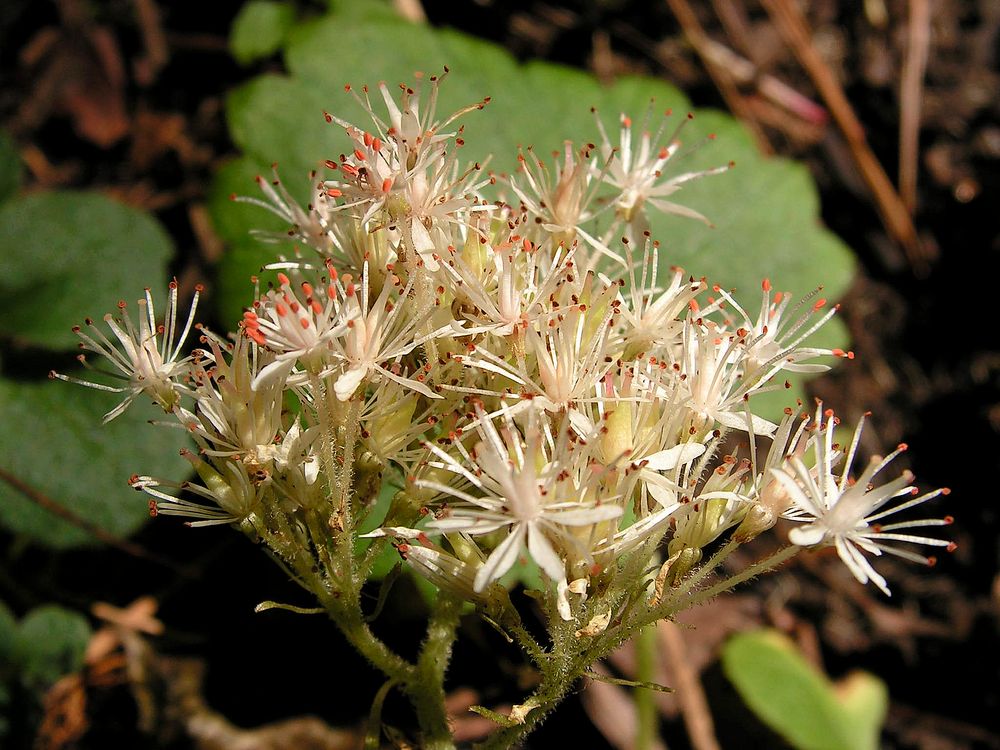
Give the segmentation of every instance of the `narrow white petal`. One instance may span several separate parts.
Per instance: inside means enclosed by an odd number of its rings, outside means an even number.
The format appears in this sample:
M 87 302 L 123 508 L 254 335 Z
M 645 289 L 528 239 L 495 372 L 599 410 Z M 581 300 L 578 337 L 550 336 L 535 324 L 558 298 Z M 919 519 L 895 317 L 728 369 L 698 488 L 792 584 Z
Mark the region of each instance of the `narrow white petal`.
M 527 544 L 529 552 L 532 558 L 549 578 L 554 581 L 565 580 L 565 566 L 562 560 L 545 535 L 535 524 L 527 524 Z
M 262 387 L 266 387 L 284 380 L 288 377 L 294 367 L 295 360 L 290 358 L 288 359 L 279 359 L 272 362 L 261 369 L 251 383 L 251 390 L 258 391 Z
M 667 471 L 688 463 L 701 456 L 705 451 L 705 446 L 697 443 L 685 443 L 666 450 L 660 451 L 645 458 L 645 468 L 655 471 Z
M 522 548 L 525 529 L 524 525 L 518 525 L 512 531 L 492 552 L 477 573 L 474 584 L 474 591 L 479 594 L 492 582 L 504 575 L 514 564 Z

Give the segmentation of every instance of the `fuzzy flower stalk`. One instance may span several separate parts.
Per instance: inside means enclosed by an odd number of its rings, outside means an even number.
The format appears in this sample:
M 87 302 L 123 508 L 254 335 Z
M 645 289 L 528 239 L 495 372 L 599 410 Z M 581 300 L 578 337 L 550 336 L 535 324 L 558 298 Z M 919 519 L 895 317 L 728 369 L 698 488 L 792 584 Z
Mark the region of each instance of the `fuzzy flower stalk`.
M 876 564 L 884 553 L 928 565 L 920 547 L 954 547 L 927 531 L 951 518 L 914 519 L 910 511 L 948 491 L 918 492 L 910 472 L 879 482 L 903 446 L 854 474 L 861 424 L 846 449 L 833 437 L 838 419 L 820 405 L 813 416 L 791 408 L 777 423 L 756 411 L 759 393 L 784 389 L 786 373 L 819 372 L 852 353 L 813 346 L 810 336 L 837 312 L 816 291 L 801 298 L 773 289 L 767 278 L 747 281 L 761 296 L 750 302 L 669 264 L 669 253 L 649 236 L 648 211 L 665 211 L 681 221 L 705 219 L 676 200 L 691 179 L 723 179 L 722 170 L 684 171 L 679 129 L 644 121 L 639 134 L 625 114 L 615 145 L 598 118 L 600 145 L 566 146 L 550 161 L 525 148 L 512 175 L 485 173 L 486 154 L 466 159 L 461 119 L 488 106 L 487 98 L 445 116 L 436 107 L 443 75 L 410 86 L 349 89 L 368 120 L 362 125 L 326 114 L 347 145 L 335 159 L 318 153 L 309 206 L 298 206 L 276 176 L 259 179 L 261 198 L 240 198 L 281 216 L 301 247 L 293 258 L 274 258 L 274 281 L 255 291 L 234 334 L 220 335 L 194 324 L 196 298 L 187 317 L 180 315 L 176 283 L 168 291 L 165 323 L 157 323 L 151 291 L 140 301 L 137 323 L 122 302 L 118 315 L 78 330 L 82 348 L 109 363 L 91 379 L 56 373 L 54 377 L 123 395 L 104 421 L 116 418 L 138 399 L 151 399 L 190 439 L 191 476 L 169 479 L 136 474 L 131 481 L 157 514 L 185 517 L 191 526 L 231 525 L 268 549 L 348 639 L 414 705 L 414 747 L 454 748 L 444 709 L 444 677 L 462 607 L 471 607 L 522 648 L 539 675 L 537 689 L 501 723 L 486 747 L 508 747 L 525 735 L 595 662 L 644 626 L 685 609 L 721 560 L 715 549 L 732 550 L 786 518 L 792 542 L 760 570 L 802 547 L 833 547 L 858 581 L 890 591 Z M 413 660 L 397 655 L 373 633 L 363 589 L 386 554 L 437 588 L 421 650 Z M 531 608 L 546 626 L 544 637 L 523 625 Z M 199 348 L 184 348 L 193 331 Z

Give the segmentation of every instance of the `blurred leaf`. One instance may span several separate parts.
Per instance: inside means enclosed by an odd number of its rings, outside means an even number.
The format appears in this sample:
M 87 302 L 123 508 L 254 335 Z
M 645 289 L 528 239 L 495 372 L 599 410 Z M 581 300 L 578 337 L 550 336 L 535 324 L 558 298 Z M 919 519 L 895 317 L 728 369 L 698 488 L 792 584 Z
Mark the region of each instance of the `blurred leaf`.
M 0 681 L 4 676 L 4 667 L 11 662 L 15 649 L 17 622 L 13 614 L 4 602 L 0 600 Z
M 0 131 L 0 203 L 13 196 L 20 184 L 21 174 L 21 161 L 15 143 L 5 132 Z
M 9 682 L 13 679 L 15 672 L 13 658 L 17 633 L 17 621 L 4 602 L 0 601 L 0 741 L 8 733 L 10 723 L 7 717 L 12 697 Z
M 82 665 L 85 650 L 91 635 L 91 629 L 87 620 L 79 614 L 55 605 L 44 605 L 33 610 L 24 617 L 16 634 L 15 649 L 15 658 L 20 667 L 22 683 L 31 690 L 40 692 L 52 684 L 61 676 L 77 671 Z
M 878 748 L 880 730 L 887 716 L 889 697 L 886 684 L 876 676 L 867 672 L 857 671 L 848 675 L 835 685 L 838 699 L 848 715 L 853 735 L 850 741 L 855 743 L 852 747 L 863 748 Z
M 115 405 L 117 396 L 58 381 L 19 383 L 0 379 L 0 411 L 7 425 L 0 433 L 0 468 L 78 516 L 117 536 L 126 536 L 137 530 L 149 516 L 147 499 L 127 486 L 127 477 L 136 472 L 181 479 L 188 474 L 188 466 L 177 454 L 186 441 L 185 431 L 164 428 L 150 429 L 148 419 L 167 419 L 163 413 L 140 398 L 127 413 L 107 425 L 101 426 L 101 417 Z M 37 505 L 7 483 L 0 479 L 0 523 L 12 531 L 57 548 L 97 543 L 90 534 Z
M 285 54 L 290 76 L 260 76 L 232 94 L 226 102 L 230 131 L 246 157 L 218 179 L 225 184 L 213 192 L 217 198 L 232 192 L 256 196 L 259 191 L 249 178 L 237 185 L 239 173 L 261 172 L 258 166 L 277 162 L 287 189 L 303 204 L 309 198 L 308 172 L 347 149 L 349 142 L 339 126 L 326 124 L 324 109 L 363 126 L 369 117 L 343 86 L 350 81 L 358 92 L 364 83 L 414 81 L 414 72 L 440 73 L 446 64 L 453 72 L 442 88 L 437 111 L 443 115 L 490 95 L 494 99 L 485 110 L 464 116 L 464 151 L 470 161 L 494 155 L 489 168 L 499 172 L 514 169 L 518 144 L 533 144 L 543 156 L 570 137 L 578 142 L 597 141 L 598 133 L 590 108 L 596 106 L 610 134 L 617 134 L 619 112 L 629 112 L 637 122 L 649 108 L 653 115 L 649 128 L 657 129 L 663 111 L 672 108 L 674 120 L 681 121 L 690 104 L 676 88 L 652 78 L 624 77 L 611 87 L 602 87 L 593 77 L 563 66 L 536 62 L 521 66 L 501 47 L 452 31 L 411 24 L 389 15 L 380 3 L 366 9 L 355 8 L 297 26 L 288 38 Z M 655 214 L 651 218 L 653 236 L 662 242 L 661 266 L 677 265 L 732 290 L 754 310 L 761 279 L 768 276 L 776 287 L 800 295 L 824 284 L 826 296 L 834 300 L 844 292 L 854 272 L 852 253 L 819 223 L 817 191 L 805 167 L 780 158 L 764 159 L 738 121 L 718 111 L 699 111 L 682 132 L 683 145 L 668 167 L 675 173 L 699 170 L 735 161 L 735 170 L 686 184 L 677 200 L 711 218 L 714 228 L 691 219 Z M 264 210 L 247 214 L 247 207 L 216 199 L 210 206 L 217 225 L 236 248 L 220 264 L 221 287 L 233 289 L 264 262 L 278 253 L 274 245 L 253 250 L 240 238 L 272 219 Z M 234 321 L 249 297 L 226 294 L 219 296 L 225 319 Z M 781 414 L 770 403 L 790 404 L 801 391 L 797 385 L 793 392 L 766 396 L 769 414 Z M 847 347 L 842 326 L 827 331 L 827 345 Z M 381 95 L 376 91 L 371 99 L 374 110 L 382 111 Z M 330 50 L 337 50 L 338 64 L 329 64 Z
M 789 639 L 776 631 L 762 630 L 733 636 L 722 649 L 722 665 L 725 673 L 748 706 L 769 726 L 799 750 L 878 750 L 880 731 L 888 706 L 888 694 L 884 683 L 873 675 L 856 672 L 837 686 L 806 661 Z
M 288 228 L 281 220 L 259 207 L 235 202 L 231 199 L 235 195 L 253 194 L 257 189 L 254 179 L 258 175 L 269 175 L 268 170 L 245 156 L 225 164 L 217 173 L 208 194 L 208 206 L 212 214 L 215 229 L 228 245 L 213 292 L 213 299 L 224 325 L 234 328 L 241 315 L 242 309 L 251 303 L 253 292 L 251 276 L 258 276 L 264 289 L 267 282 L 276 278 L 275 272 L 262 272 L 262 266 L 275 260 L 279 254 L 291 255 L 293 251 L 292 243 L 275 243 L 263 242 L 250 234 L 249 228 L 278 232 Z
M 267 0 L 251 0 L 242 7 L 233 23 L 230 38 L 230 48 L 235 59 L 244 65 L 269 56 L 278 50 L 295 21 L 295 7 L 290 3 Z
M 165 262 L 173 255 L 171 241 L 159 224 L 150 216 L 97 194 L 51 191 L 14 199 L 0 206 L 0 333 L 21 343 L 56 349 L 71 349 L 79 341 L 70 328 L 88 314 L 96 318 L 112 310 L 124 294 L 135 300 L 147 286 L 162 295 L 166 288 Z

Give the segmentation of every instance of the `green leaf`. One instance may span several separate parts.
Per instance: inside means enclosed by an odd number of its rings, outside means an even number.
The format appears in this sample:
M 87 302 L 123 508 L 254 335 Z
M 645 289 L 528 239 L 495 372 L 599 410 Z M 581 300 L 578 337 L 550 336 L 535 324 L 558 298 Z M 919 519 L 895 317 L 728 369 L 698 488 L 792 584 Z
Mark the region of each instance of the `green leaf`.
M 4 679 L 4 665 L 11 663 L 15 649 L 17 622 L 13 614 L 4 602 L 0 600 L 0 680 Z
M 723 647 L 722 664 L 725 673 L 749 707 L 769 726 L 799 750 L 878 750 L 880 731 L 888 706 L 888 694 L 884 683 L 875 676 L 865 673 L 855 673 L 837 685 L 807 662 L 790 640 L 776 631 L 763 630 L 735 635 Z
M 41 193 L 9 201 L 0 207 L 0 333 L 20 343 L 56 349 L 70 349 L 79 341 L 70 329 L 85 315 L 111 311 L 124 294 L 135 300 L 147 286 L 162 295 L 166 288 L 165 263 L 173 253 L 170 239 L 154 218 L 98 194 L 55 192 Z
M 274 261 L 279 254 L 291 255 L 295 249 L 292 243 L 275 243 L 263 242 L 250 234 L 250 229 L 279 232 L 288 228 L 281 220 L 259 207 L 235 202 L 231 199 L 236 195 L 255 195 L 259 192 L 254 180 L 257 175 L 267 175 L 269 170 L 245 157 L 229 162 L 218 171 L 208 194 L 208 206 L 213 218 L 214 228 L 229 246 L 220 268 L 213 293 L 213 299 L 224 325 L 233 328 L 241 317 L 242 309 L 250 304 L 253 294 L 252 276 L 259 277 L 263 288 L 277 277 L 275 273 L 262 271 L 264 265 Z
M 244 5 L 233 22 L 230 38 L 230 48 L 237 61 L 244 65 L 269 56 L 277 51 L 295 22 L 295 7 L 289 3 L 266 0 L 252 0 Z
M 40 692 L 52 684 L 60 677 L 78 670 L 82 665 L 85 650 L 91 635 L 91 629 L 87 620 L 79 614 L 55 605 L 44 605 L 29 612 L 22 620 L 15 639 L 15 660 L 19 663 L 22 683 L 31 690 Z
M 515 167 L 518 144 L 533 144 L 540 155 L 560 146 L 565 138 L 595 142 L 599 136 L 590 108 L 596 106 L 610 135 L 617 133 L 619 112 L 628 112 L 637 123 L 652 105 L 654 130 L 664 109 L 672 109 L 678 122 L 690 108 L 687 99 L 674 87 L 652 78 L 624 77 L 608 88 L 580 71 L 545 63 L 520 64 L 495 45 L 452 31 L 411 24 L 388 15 L 378 4 L 374 10 L 337 13 L 296 27 L 289 36 L 284 55 L 290 75 L 258 77 L 228 97 L 227 110 L 232 137 L 247 156 L 240 169 L 277 162 L 287 189 L 303 203 L 308 197 L 307 172 L 347 149 L 348 142 L 340 127 L 324 122 L 324 109 L 363 126 L 369 117 L 343 87 L 350 82 L 358 92 L 362 84 L 414 82 L 414 72 L 440 73 L 446 64 L 453 71 L 440 90 L 438 113 L 447 113 L 492 95 L 486 110 L 465 115 L 464 152 L 471 161 L 494 155 L 489 168 L 502 173 Z M 783 159 L 762 157 L 739 122 L 718 111 L 697 111 L 682 132 L 683 147 L 668 167 L 678 173 L 703 169 L 735 161 L 735 169 L 686 184 L 677 200 L 709 217 L 714 227 L 684 217 L 655 214 L 651 218 L 653 236 L 662 242 L 661 266 L 676 265 L 731 290 L 751 309 L 756 309 L 761 279 L 769 276 L 774 286 L 800 296 L 824 284 L 826 297 L 835 300 L 844 292 L 855 270 L 851 252 L 819 223 L 817 191 L 804 166 Z M 228 238 L 244 237 L 271 218 L 262 210 L 254 218 L 244 207 L 213 200 L 210 210 Z M 220 277 L 244 277 L 274 248 L 265 246 L 259 254 L 237 241 L 237 251 L 222 259 Z M 233 172 L 221 176 L 227 192 L 258 195 L 255 184 L 232 187 Z M 235 317 L 248 298 L 237 304 L 227 295 L 222 301 L 227 319 Z M 766 397 L 785 406 L 802 393 L 797 384 L 793 392 Z M 846 348 L 843 328 L 832 328 L 831 345 Z M 371 99 L 374 110 L 382 111 L 381 95 L 376 91 Z M 337 50 L 337 65 L 328 62 L 331 49 Z
M 0 131 L 0 203 L 13 196 L 20 184 L 21 174 L 21 160 L 14 142 L 5 132 Z
M 136 531 L 148 517 L 148 499 L 128 487 L 127 480 L 134 472 L 179 479 L 187 476 L 189 467 L 177 454 L 186 441 L 185 431 L 165 428 L 151 429 L 146 420 L 168 418 L 141 398 L 122 416 L 102 427 L 100 418 L 116 404 L 116 395 L 93 391 L 68 383 L 47 380 L 39 383 L 20 383 L 0 379 L 0 411 L 7 425 L 0 433 L 0 469 L 83 519 L 116 536 L 124 537 Z M 58 549 L 96 543 L 92 535 L 38 505 L 0 478 L 0 522 L 10 530 Z

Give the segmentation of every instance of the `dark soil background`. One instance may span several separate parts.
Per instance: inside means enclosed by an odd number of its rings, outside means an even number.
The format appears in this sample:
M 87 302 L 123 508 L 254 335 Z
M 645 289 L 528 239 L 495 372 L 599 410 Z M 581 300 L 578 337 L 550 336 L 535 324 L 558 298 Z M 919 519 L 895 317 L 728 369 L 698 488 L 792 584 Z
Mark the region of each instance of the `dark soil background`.
M 731 109 L 755 132 L 764 149 L 807 161 L 822 192 L 823 221 L 858 253 L 859 277 L 842 304 L 858 358 L 815 382 L 812 390 L 851 421 L 869 408 L 874 414 L 863 450 L 870 453 L 907 441 L 907 461 L 924 486 L 951 486 L 948 504 L 931 510 L 957 517 L 951 531 L 959 549 L 930 570 L 884 561 L 895 594 L 890 601 L 856 584 L 830 555 L 805 556 L 703 616 L 715 624 L 685 631 L 692 667 L 701 673 L 720 745 L 725 748 L 781 748 L 785 745 L 748 715 L 710 655 L 731 629 L 767 624 L 788 632 L 835 679 L 861 666 L 886 680 L 893 698 L 882 746 L 928 750 L 1000 747 L 996 719 L 1000 706 L 997 472 L 1000 422 L 1000 339 L 995 312 L 1000 233 L 1000 5 L 993 0 L 820 0 L 808 4 L 809 37 L 824 69 L 843 87 L 868 143 L 895 185 L 902 164 L 914 230 L 887 229 L 879 209 L 899 196 L 870 191 L 857 167 L 857 149 L 823 110 L 786 107 L 766 94 L 775 79 L 819 105 L 823 98 L 792 50 L 772 11 L 788 2 L 747 0 L 574 2 L 413 0 L 398 6 L 426 14 L 430 22 L 492 39 L 522 58 L 544 58 L 588 69 L 605 79 L 627 71 L 663 76 L 685 90 L 696 105 Z M 141 0 L 5 0 L 0 6 L 0 125 L 15 137 L 26 165 L 26 190 L 91 187 L 155 213 L 180 249 L 175 271 L 183 286 L 207 279 L 221 251 L 202 205 L 212 173 L 233 151 L 222 116 L 224 93 L 262 69 L 281 69 L 278 60 L 240 69 L 227 53 L 227 35 L 239 1 Z M 166 632 L 151 642 L 156 654 L 200 658 L 206 668 L 205 701 L 243 728 L 308 714 L 353 730 L 362 724 L 381 682 L 320 617 L 251 613 L 260 598 L 297 601 L 302 598 L 280 570 L 244 540 L 224 530 L 190 530 L 171 520 L 158 520 L 135 539 L 157 562 L 103 548 L 56 555 L 1 535 L 0 597 L 19 613 L 50 600 L 87 612 L 97 600 L 123 606 L 143 595 L 155 596 Z M 140 706 L 126 679 L 82 678 L 84 702 L 73 710 L 51 701 L 45 711 L 70 716 L 40 747 L 193 749 L 183 732 L 139 730 Z M 485 706 L 517 702 L 531 682 L 518 657 L 489 629 L 470 617 L 454 661 L 452 685 Z M 597 728 L 615 713 L 587 688 L 574 697 L 531 738 L 531 747 L 614 747 Z M 420 596 L 396 596 L 379 625 L 387 639 L 406 648 L 422 629 Z M 10 748 L 31 747 L 40 713 L 28 703 L 14 712 Z M 662 737 L 673 750 L 692 746 L 676 704 L 666 703 Z M 749 61 L 754 70 L 743 80 L 730 64 L 705 68 L 720 44 Z M 927 72 L 904 87 L 904 63 L 922 38 L 926 44 Z M 901 112 L 913 110 L 918 149 L 900 156 Z M 390 696 L 386 715 L 405 728 L 407 719 Z M 612 666 L 627 673 L 630 657 L 626 652 Z

